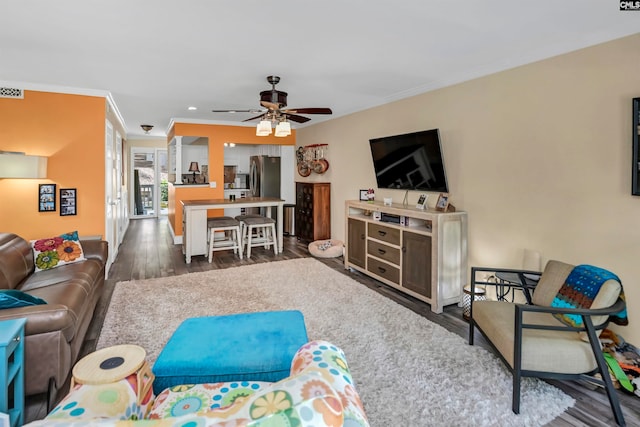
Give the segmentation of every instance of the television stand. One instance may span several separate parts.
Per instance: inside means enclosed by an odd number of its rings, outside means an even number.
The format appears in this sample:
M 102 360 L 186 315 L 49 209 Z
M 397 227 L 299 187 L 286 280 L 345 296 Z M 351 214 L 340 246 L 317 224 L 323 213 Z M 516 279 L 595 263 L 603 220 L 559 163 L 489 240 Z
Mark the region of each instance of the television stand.
M 398 204 L 387 206 L 377 201 L 370 203 L 362 201 L 351 200 L 345 202 L 346 214 L 345 268 L 359 271 L 385 284 L 410 295 L 431 305 L 431 310 L 436 313 L 442 313 L 444 305 L 461 304 L 463 289 L 467 282 L 467 212 L 441 212 L 427 209 L 423 210 Z M 384 218 L 399 218 L 399 223 L 380 221 Z

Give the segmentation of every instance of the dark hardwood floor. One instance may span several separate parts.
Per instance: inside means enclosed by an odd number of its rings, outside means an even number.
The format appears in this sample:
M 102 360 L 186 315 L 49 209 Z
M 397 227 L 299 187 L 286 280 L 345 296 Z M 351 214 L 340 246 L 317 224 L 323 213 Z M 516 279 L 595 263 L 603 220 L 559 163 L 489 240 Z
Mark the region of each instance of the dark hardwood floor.
M 174 245 L 166 218 L 131 220 L 123 243 L 120 248 L 117 258 L 111 267 L 103 295 L 100 300 L 83 346 L 80 357 L 94 351 L 107 310 L 115 282 L 131 280 L 164 277 L 251 264 L 306 257 L 310 256 L 305 242 L 300 242 L 294 237 L 285 237 L 283 253 L 274 256 L 272 251 L 259 248 L 253 249 L 251 259 L 241 260 L 230 251 L 215 252 L 214 261 L 211 265 L 204 256 L 193 257 L 190 265 L 186 264 L 179 245 Z M 582 382 L 566 381 L 548 381 L 576 399 L 574 406 L 551 422 L 548 426 L 610 426 L 615 424 L 606 395 L 602 389 Z M 320 260 L 333 269 L 347 275 L 367 287 L 374 290 L 466 339 L 469 325 L 463 320 L 461 308 L 454 306 L 445 307 L 444 313 L 438 315 L 431 312 L 429 305 L 397 291 L 362 274 L 345 270 L 342 258 Z M 640 426 L 640 398 L 618 392 L 628 426 Z M 44 417 L 46 413 L 45 399 L 42 395 L 28 398 L 26 416 L 28 421 Z M 483 337 L 477 332 L 475 344 L 490 349 Z M 66 390 L 59 392 L 58 399 L 62 398 Z

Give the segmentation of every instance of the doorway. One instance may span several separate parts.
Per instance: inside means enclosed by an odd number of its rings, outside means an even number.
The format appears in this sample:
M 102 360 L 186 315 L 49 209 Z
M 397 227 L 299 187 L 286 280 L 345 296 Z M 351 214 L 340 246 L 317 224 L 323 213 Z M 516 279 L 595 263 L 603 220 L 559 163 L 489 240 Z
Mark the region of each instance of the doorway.
M 131 203 L 131 218 L 142 218 L 157 217 L 160 215 L 167 215 L 168 211 L 168 174 L 167 149 L 143 147 L 131 147 L 131 177 L 130 181 L 132 198 Z

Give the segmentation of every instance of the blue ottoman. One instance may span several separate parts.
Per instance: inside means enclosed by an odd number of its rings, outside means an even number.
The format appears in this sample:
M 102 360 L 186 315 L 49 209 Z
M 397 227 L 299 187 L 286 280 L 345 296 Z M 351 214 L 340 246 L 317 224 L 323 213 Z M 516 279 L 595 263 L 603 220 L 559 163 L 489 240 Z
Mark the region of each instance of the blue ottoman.
M 303 314 L 298 311 L 273 311 L 208 317 L 190 318 L 182 322 L 163 349 L 155 362 L 152 370 L 155 375 L 153 388 L 156 395 L 166 388 L 177 385 L 239 381 L 258 381 L 275 382 L 289 376 L 292 359 L 298 349 L 308 341 Z

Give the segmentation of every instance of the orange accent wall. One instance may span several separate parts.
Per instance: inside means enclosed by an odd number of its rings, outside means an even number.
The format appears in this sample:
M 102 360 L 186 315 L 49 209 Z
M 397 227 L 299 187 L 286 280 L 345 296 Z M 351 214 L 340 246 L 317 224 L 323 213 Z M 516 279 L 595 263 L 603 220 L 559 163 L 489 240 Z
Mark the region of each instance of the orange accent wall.
M 169 186 L 174 188 L 169 191 L 169 221 L 176 235 L 182 235 L 182 200 L 220 199 L 224 197 L 224 143 L 267 145 L 296 145 L 296 131 L 292 129 L 292 135 L 282 138 L 276 138 L 273 134 L 267 137 L 259 137 L 255 135 L 255 127 L 248 127 L 221 125 L 175 123 L 168 133 L 168 143 L 176 136 L 192 136 L 207 137 L 209 141 L 208 153 L 209 159 L 209 181 L 218 183 L 217 188 L 201 187 L 180 188 L 180 186 Z M 218 212 L 212 211 L 213 216 Z
M 104 234 L 105 168 L 104 156 L 106 104 L 105 98 L 99 97 L 31 91 L 25 91 L 23 99 L 12 99 L 0 98 L 0 150 L 25 152 L 30 155 L 48 156 L 47 179 L 0 179 L 0 231 L 13 232 L 28 240 L 76 230 L 83 236 Z M 38 212 L 38 186 L 42 183 L 56 183 L 56 212 Z M 77 216 L 60 216 L 59 192 L 60 188 L 77 188 Z

